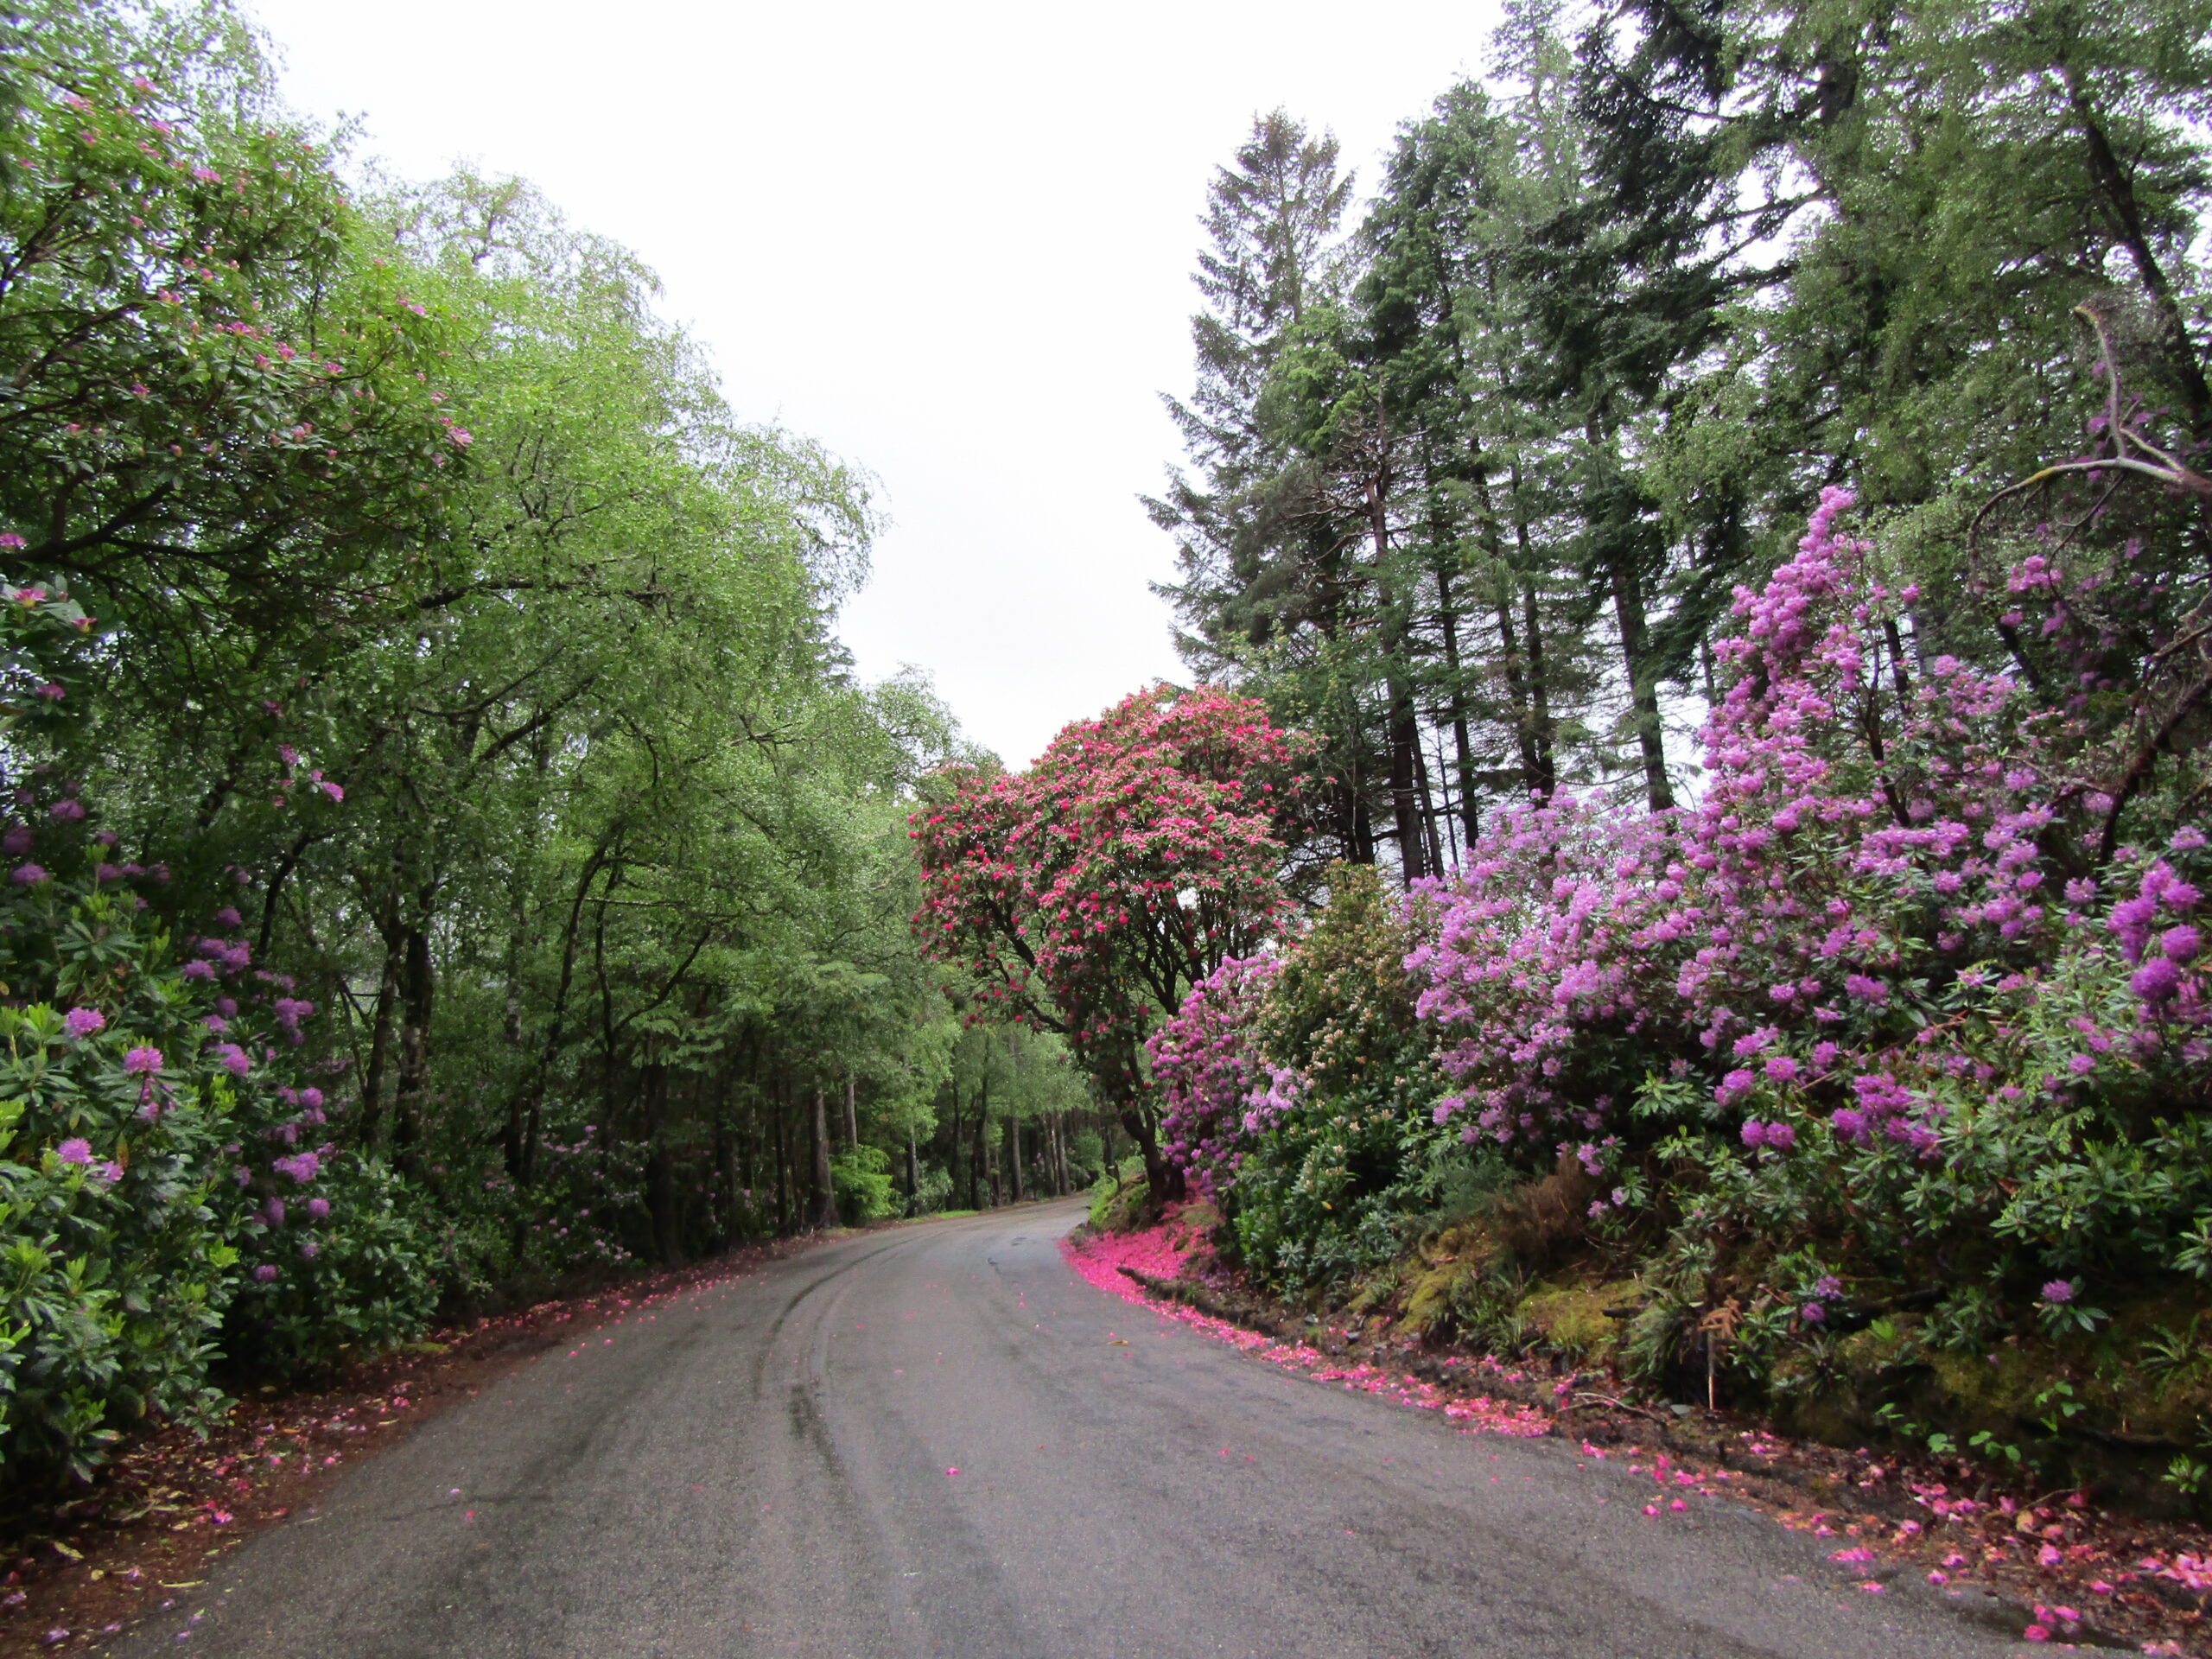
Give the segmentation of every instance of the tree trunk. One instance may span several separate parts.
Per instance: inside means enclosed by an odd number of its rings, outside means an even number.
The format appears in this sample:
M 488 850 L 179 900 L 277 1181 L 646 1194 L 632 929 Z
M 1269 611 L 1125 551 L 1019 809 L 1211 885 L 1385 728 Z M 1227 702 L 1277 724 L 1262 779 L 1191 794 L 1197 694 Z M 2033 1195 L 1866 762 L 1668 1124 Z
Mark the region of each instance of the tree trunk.
M 920 1173 L 918 1147 L 912 1128 L 910 1122 L 906 1140 L 906 1162 L 907 1212 L 910 1216 L 919 1213 L 919 1192 Z
M 384 1079 L 387 1067 L 397 1002 L 401 953 L 399 938 L 395 928 L 385 951 L 374 1014 L 371 1046 L 362 1089 L 360 1112 L 355 1128 L 358 1143 L 365 1152 L 373 1151 L 382 1125 Z
M 952 1108 L 949 1122 L 950 1133 L 946 1154 L 946 1168 L 950 1181 L 948 1201 L 955 1207 L 959 1207 L 962 1192 L 969 1188 L 963 1185 L 962 1176 L 962 1153 L 965 1141 L 963 1138 L 963 1116 L 960 1109 L 957 1078 L 950 1090 Z
M 1395 836 L 1399 850 L 1402 879 L 1408 885 L 1428 874 L 1416 785 L 1418 731 L 1410 685 L 1401 672 L 1394 671 L 1388 676 L 1389 780 Z M 1385 642 L 1386 658 L 1396 664 L 1402 642 L 1394 639 Z
M 1011 1201 L 1017 1204 L 1023 1202 L 1026 1197 L 1019 1119 L 1010 1115 L 1007 1121 L 1007 1183 Z
M 1440 561 L 1436 572 L 1441 628 L 1451 691 L 1448 713 L 1452 734 L 1461 819 L 1468 848 L 1478 838 L 1478 825 L 1471 738 L 1465 709 L 1465 691 L 1459 637 L 1459 618 L 1451 596 L 1448 574 Z M 1508 658 L 1514 654 L 1509 643 Z
M 1647 628 L 1640 578 L 1625 550 L 1611 561 L 1608 572 L 1615 601 L 1623 663 L 1629 679 L 1632 713 L 1646 779 L 1648 803 L 1655 812 L 1670 809 L 1674 804 L 1668 772 L 1656 681 L 1649 658 Z
M 716 1179 L 721 1202 L 714 1209 L 717 1249 L 726 1249 L 734 1243 L 737 1232 L 739 1177 L 736 1128 L 731 1112 L 732 1080 L 726 1071 L 716 1084 L 714 1121 L 714 1149 Z
M 976 1105 L 976 1116 L 972 1128 L 970 1159 L 971 1208 L 980 1211 L 986 1207 L 988 1170 L 988 1080 L 986 1070 Z
M 2212 387 L 2209 387 L 2202 364 L 2169 277 L 2157 257 L 2133 182 L 2133 174 L 2116 154 L 2078 68 L 2063 63 L 2058 68 L 2088 153 L 2091 173 L 2104 199 L 2120 243 L 2126 249 L 2162 324 L 2174 372 L 2188 406 L 2191 428 L 2202 438 L 2212 419 Z
M 1117 1115 L 1122 1127 L 1135 1142 L 1143 1160 L 1150 1196 L 1154 1205 L 1178 1200 L 1186 1196 L 1182 1170 L 1164 1160 L 1153 1129 L 1140 1109 L 1133 1105 L 1122 1108 Z
M 814 1090 L 811 1122 L 812 1175 L 815 1194 L 812 1226 L 817 1230 L 836 1228 L 838 1223 L 831 1169 L 825 1093 L 818 1083 Z
M 416 1151 L 424 1134 L 429 1084 L 431 1021 L 434 1011 L 435 978 L 425 917 L 407 928 L 404 935 L 400 995 L 399 1060 L 394 1101 L 394 1148 L 400 1166 L 412 1174 L 416 1162 Z
M 1556 747 L 1549 701 L 1549 685 L 1540 611 L 1533 573 L 1535 566 L 1530 530 L 1522 493 L 1519 462 L 1516 459 L 1509 469 L 1509 492 L 1513 509 L 1516 555 L 1516 577 L 1522 610 L 1522 633 L 1529 666 L 1529 711 L 1534 752 L 1534 774 L 1529 788 L 1547 803 L 1556 790 Z
M 654 1060 L 643 1066 L 639 1102 L 639 1133 L 646 1149 L 645 1192 L 648 1217 L 658 1259 L 665 1265 L 677 1265 L 683 1259 L 674 1173 L 664 1137 L 669 1085 L 666 1065 Z
M 1425 842 L 1427 874 L 1440 876 L 1446 868 L 1439 836 L 1438 819 L 1440 815 L 1432 790 L 1430 775 L 1426 762 L 1426 751 L 1421 745 L 1417 733 L 1414 749 L 1416 787 L 1420 807 L 1420 821 Z
M 777 1185 L 776 1191 L 777 1225 L 779 1236 L 794 1232 L 795 1209 L 788 1145 L 789 1084 L 786 1078 L 779 1084 L 772 1115 Z
M 857 1126 L 855 1091 L 855 1080 L 849 1075 L 845 1085 L 845 1123 L 849 1146 L 856 1148 L 861 1144 Z

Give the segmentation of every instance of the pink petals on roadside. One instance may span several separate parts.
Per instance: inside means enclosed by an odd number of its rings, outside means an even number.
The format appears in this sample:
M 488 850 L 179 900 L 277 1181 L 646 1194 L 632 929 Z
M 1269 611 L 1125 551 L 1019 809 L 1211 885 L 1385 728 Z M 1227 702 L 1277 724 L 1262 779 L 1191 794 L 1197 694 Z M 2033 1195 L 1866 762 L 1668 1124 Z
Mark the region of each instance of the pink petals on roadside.
M 1551 1419 L 1534 1408 L 1484 1395 L 1465 1395 L 1448 1392 L 1438 1384 L 1366 1363 L 1337 1364 L 1311 1344 L 1285 1343 L 1184 1306 L 1155 1300 L 1120 1268 L 1126 1265 L 1154 1279 L 1177 1277 L 1197 1243 L 1172 1218 L 1142 1232 L 1095 1236 L 1078 1244 L 1062 1239 L 1061 1255 L 1077 1274 L 1095 1287 L 1267 1361 L 1303 1372 L 1315 1381 L 1341 1382 L 1345 1389 L 1384 1396 L 1418 1409 L 1438 1410 L 1467 1433 L 1485 1432 L 1533 1439 L 1551 1432 Z

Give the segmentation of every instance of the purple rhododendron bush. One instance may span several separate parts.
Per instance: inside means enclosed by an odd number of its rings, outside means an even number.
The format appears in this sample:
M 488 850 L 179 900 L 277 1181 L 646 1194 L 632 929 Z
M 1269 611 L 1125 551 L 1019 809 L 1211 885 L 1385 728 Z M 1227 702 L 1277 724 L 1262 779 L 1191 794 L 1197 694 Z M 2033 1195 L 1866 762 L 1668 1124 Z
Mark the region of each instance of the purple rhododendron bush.
M 321 1082 L 329 1068 L 300 1058 L 315 1007 L 284 975 L 257 967 L 235 909 L 219 908 L 196 930 L 175 930 L 159 919 L 169 870 L 137 862 L 81 800 L 36 765 L 15 782 L 0 839 L 7 868 L 0 899 L 0 1253 L 8 1287 L 0 1322 L 0 1466 L 14 1479 L 91 1473 L 128 1427 L 150 1419 L 205 1426 L 228 1404 L 210 1375 L 214 1363 L 288 1370 L 329 1362 L 357 1343 L 368 1351 L 419 1329 L 437 1298 L 425 1233 L 396 1205 L 397 1178 L 335 1145 Z M 4 736 L 18 752 L 36 747 L 67 699 L 92 625 L 58 589 L 10 589 L 0 617 L 14 701 Z
M 1736 599 L 1719 695 L 1700 735 L 1703 787 L 1694 806 L 1656 814 L 1564 791 L 1494 821 L 1457 875 L 1389 903 L 1370 872 L 1341 871 L 1332 903 L 1280 959 L 1231 963 L 1197 989 L 1150 1048 L 1167 1109 L 1167 1148 L 1224 1207 L 1246 1267 L 1279 1290 L 1358 1282 L 1421 1327 L 1605 1363 L 1681 1398 L 1767 1402 L 1830 1433 L 1891 1433 L 1938 1454 L 2062 1465 L 2099 1446 L 2106 1474 L 2171 1500 L 2202 1495 L 2212 1376 L 2202 1318 L 2212 1263 L 2212 981 L 2205 952 L 2212 858 L 2202 818 L 2209 622 L 2202 570 L 2031 526 L 2000 575 L 1949 579 L 1948 640 L 1979 607 L 1986 648 L 1971 660 L 1920 644 L 1936 601 L 1851 525 L 1852 497 L 1827 490 L 1794 558 Z

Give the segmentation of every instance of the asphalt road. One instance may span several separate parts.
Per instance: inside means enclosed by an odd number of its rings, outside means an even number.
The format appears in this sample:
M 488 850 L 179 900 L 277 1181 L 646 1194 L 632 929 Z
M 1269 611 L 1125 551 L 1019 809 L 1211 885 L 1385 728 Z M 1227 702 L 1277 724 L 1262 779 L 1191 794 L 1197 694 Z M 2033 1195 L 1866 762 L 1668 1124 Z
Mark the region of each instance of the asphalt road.
M 1427 1413 L 1297 1376 L 1092 1288 L 1065 1268 L 1055 1242 L 1082 1214 L 1072 1203 L 862 1235 L 643 1310 L 547 1354 L 343 1479 L 320 1506 L 238 1550 L 208 1585 L 111 1649 L 129 1656 L 196 1652 L 236 1659 L 593 1659 L 931 1655 L 953 1659 L 1041 1659 L 1045 1656 L 1569 1656 L 1580 1659 L 1725 1659 L 1756 1655 L 1878 1659 L 2011 1652 L 2017 1643 L 1909 1581 L 1869 1594 L 1825 1559 L 1833 1547 L 1716 1500 L 1655 1522 L 1642 1513 L 1651 1486 L 1564 1443 L 1464 1433 Z

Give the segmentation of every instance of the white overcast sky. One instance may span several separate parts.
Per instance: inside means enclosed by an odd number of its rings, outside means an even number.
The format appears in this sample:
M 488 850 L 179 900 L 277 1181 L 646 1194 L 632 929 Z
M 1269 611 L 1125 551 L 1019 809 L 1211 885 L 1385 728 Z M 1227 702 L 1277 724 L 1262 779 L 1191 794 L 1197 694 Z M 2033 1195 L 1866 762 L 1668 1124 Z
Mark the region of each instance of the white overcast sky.
M 893 525 L 876 545 L 874 580 L 841 617 L 840 632 L 868 678 L 911 664 L 925 671 L 971 736 L 1020 766 L 1061 726 L 1157 677 L 1181 678 L 1166 607 L 1147 586 L 1172 574 L 1172 548 L 1138 505 L 1178 449 L 1157 394 L 1188 389 L 1192 270 L 1206 184 L 1262 111 L 1277 105 L 1336 134 L 1365 187 L 1397 127 L 1483 60 L 1493 3 L 1135 3 L 1105 6 L 817 1 L 812 3 L 565 3 L 550 0 L 247 0 L 283 51 L 288 99 L 308 115 L 365 117 L 368 153 L 412 176 L 437 175 L 458 160 L 531 179 L 576 223 L 628 244 L 664 278 L 664 309 L 708 346 L 741 418 L 779 421 L 872 472 Z

